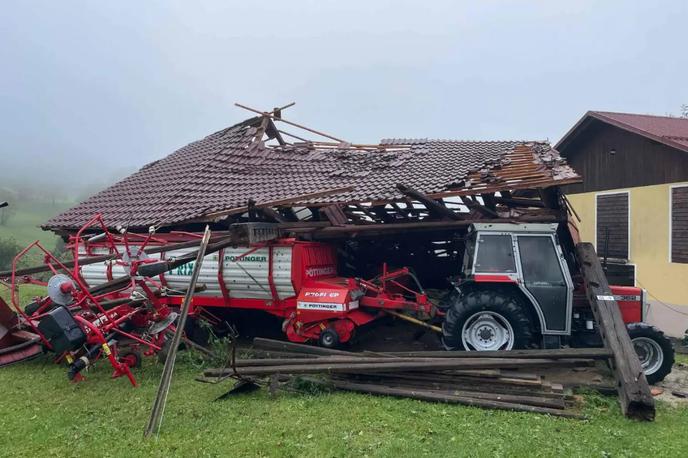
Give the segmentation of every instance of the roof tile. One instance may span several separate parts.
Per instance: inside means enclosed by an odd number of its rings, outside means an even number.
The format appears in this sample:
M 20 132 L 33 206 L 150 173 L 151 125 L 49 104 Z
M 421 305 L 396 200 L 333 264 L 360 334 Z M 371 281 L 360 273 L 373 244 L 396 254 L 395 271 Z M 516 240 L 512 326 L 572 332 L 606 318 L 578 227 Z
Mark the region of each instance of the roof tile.
M 244 207 L 250 198 L 260 204 L 345 187 L 353 187 L 352 191 L 304 200 L 298 203 L 315 205 L 356 201 L 367 202 L 403 199 L 395 184 L 401 183 L 428 194 L 452 192 L 469 194 L 471 183 L 483 190 L 500 186 L 504 189 L 533 183 L 553 185 L 580 179 L 549 144 L 541 142 L 505 141 L 462 141 L 415 139 L 384 139 L 379 149 L 309 147 L 301 145 L 268 146 L 254 137 L 261 118 L 252 118 L 187 145 L 166 157 L 146 165 L 137 172 L 48 221 L 45 227 L 55 230 L 73 230 L 81 226 L 96 212 L 101 212 L 108 226 L 126 225 L 132 228 L 144 228 L 150 225 L 168 226 L 205 218 L 208 214 Z M 509 166 L 517 160 L 528 165 L 528 171 L 509 175 Z

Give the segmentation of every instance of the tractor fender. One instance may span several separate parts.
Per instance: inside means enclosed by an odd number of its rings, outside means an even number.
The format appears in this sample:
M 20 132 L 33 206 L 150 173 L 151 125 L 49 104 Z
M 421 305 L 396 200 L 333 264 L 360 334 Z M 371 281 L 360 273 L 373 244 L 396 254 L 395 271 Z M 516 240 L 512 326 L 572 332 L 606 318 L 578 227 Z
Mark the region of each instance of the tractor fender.
M 459 294 L 466 294 L 473 291 L 497 291 L 503 294 L 507 294 L 517 299 L 524 307 L 529 314 L 538 333 L 542 333 L 542 330 L 546 329 L 545 324 L 545 320 L 543 312 L 537 303 L 536 303 L 520 288 L 518 284 L 509 282 L 499 283 L 473 282 L 475 281 L 463 281 L 460 285 L 455 286 L 455 291 Z

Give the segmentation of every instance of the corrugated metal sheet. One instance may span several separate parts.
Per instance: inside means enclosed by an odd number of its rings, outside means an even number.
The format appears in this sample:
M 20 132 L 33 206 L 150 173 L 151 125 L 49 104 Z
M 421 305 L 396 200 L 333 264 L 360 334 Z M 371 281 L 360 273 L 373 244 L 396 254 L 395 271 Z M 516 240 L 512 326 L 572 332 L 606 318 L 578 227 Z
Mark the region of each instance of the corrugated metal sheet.
M 245 247 L 237 247 L 224 250 L 223 261 L 223 278 L 231 298 L 242 298 L 271 300 L 272 296 L 268 280 L 269 248 L 263 248 L 253 251 L 245 257 L 240 257 L 252 249 Z M 291 281 L 292 256 L 292 247 L 273 247 L 273 279 L 278 298 L 283 299 L 296 295 Z M 206 285 L 206 289 L 197 295 L 221 297 L 222 293 L 218 278 L 220 253 L 214 253 L 205 257 L 201 266 L 198 282 Z M 81 268 L 82 276 L 91 287 L 108 281 L 107 276 L 108 263 L 112 263 L 113 278 L 117 278 L 125 274 L 124 267 L 111 261 L 87 265 Z M 169 289 L 183 290 L 187 288 L 193 267 L 193 261 L 163 275 Z M 167 252 L 165 257 L 169 258 L 193 252 L 195 248 L 189 248 Z M 108 250 L 94 250 L 94 254 L 106 254 Z M 151 259 L 160 259 L 160 254 L 151 255 Z M 160 281 L 160 277 L 155 277 L 155 281 Z

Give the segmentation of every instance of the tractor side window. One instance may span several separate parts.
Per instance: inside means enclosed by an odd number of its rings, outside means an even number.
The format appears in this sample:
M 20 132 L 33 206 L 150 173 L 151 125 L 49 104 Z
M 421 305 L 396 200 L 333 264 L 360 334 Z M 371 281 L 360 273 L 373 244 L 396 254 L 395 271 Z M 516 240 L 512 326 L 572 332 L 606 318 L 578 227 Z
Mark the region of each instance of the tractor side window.
M 516 273 L 513 251 L 512 239 L 510 235 L 480 235 L 478 239 L 477 249 L 478 251 L 475 266 L 475 271 L 483 273 Z
M 565 284 L 559 261 L 559 257 L 554 248 L 551 237 L 541 236 L 518 236 L 519 251 L 521 260 L 524 279 L 525 283 Z

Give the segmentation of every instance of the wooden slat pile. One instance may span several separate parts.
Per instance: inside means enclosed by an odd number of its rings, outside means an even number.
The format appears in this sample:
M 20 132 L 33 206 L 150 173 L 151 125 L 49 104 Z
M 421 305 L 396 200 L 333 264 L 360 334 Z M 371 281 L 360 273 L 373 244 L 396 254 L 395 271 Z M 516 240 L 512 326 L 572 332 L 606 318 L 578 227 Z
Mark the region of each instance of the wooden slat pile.
M 562 385 L 550 383 L 537 374 L 538 369 L 556 367 L 582 367 L 594 365 L 596 359 L 607 359 L 610 353 L 604 349 L 524 350 L 504 352 L 454 352 L 436 351 L 414 352 L 349 352 L 259 338 L 254 341 L 254 347 L 263 358 L 238 359 L 229 367 L 206 370 L 200 381 L 213 383 L 228 379 L 255 381 L 265 377 L 299 377 L 309 382 L 340 390 L 458 404 L 504 410 L 533 412 L 580 419 L 581 415 L 572 410 L 572 398 L 565 393 Z

